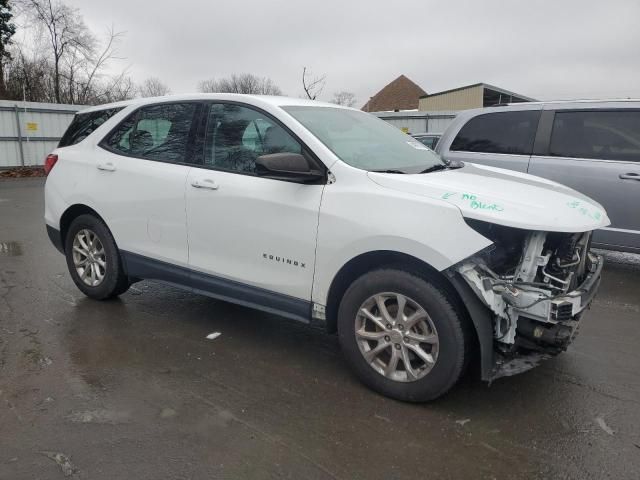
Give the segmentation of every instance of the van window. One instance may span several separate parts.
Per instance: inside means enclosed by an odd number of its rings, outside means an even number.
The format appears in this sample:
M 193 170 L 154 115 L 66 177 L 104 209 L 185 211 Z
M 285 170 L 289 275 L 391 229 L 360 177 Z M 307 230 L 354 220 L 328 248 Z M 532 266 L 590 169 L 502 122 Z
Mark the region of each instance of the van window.
M 580 158 L 614 160 L 640 162 L 640 111 L 604 111 L 576 111 L 556 112 L 553 127 L 550 144 L 550 155 L 555 156 Z
M 452 143 L 450 150 L 459 151 L 531 155 L 540 112 L 536 111 L 518 111 L 483 114 L 472 118 L 460 131 Z
M 119 107 L 86 113 L 80 113 L 75 115 L 73 120 L 67 129 L 60 141 L 57 147 L 65 147 L 77 144 L 88 136 L 100 126 L 118 112 L 125 107 Z
M 138 110 L 126 119 L 103 141 L 103 145 L 110 150 L 127 155 L 152 160 L 181 163 L 186 162 L 187 146 L 192 123 L 196 108 L 196 103 L 172 103 L 146 106 Z

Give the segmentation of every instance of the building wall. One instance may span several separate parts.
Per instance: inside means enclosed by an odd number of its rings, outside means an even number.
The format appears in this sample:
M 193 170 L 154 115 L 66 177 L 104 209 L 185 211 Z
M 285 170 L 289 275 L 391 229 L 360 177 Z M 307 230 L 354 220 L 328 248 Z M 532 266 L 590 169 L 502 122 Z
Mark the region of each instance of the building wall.
M 419 111 L 456 111 L 483 107 L 483 86 L 479 85 L 470 88 L 466 88 L 430 97 L 421 98 L 419 101 Z
M 47 154 L 56 148 L 59 140 L 72 120 L 75 113 L 85 107 L 73 105 L 65 105 L 30 102 L 19 102 L 2 100 L 0 104 L 0 168 L 6 167 L 42 165 Z

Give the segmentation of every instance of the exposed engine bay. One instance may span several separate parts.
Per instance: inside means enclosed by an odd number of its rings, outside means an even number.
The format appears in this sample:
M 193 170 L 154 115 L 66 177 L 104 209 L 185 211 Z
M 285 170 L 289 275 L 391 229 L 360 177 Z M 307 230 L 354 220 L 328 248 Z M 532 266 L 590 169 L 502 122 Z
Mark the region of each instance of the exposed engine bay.
M 564 351 L 574 338 L 579 324 L 581 313 L 590 303 L 598 287 L 603 259 L 590 251 L 591 232 L 579 233 L 565 233 L 522 230 L 468 219 L 469 224 L 477 231 L 494 242 L 491 246 L 456 266 L 457 271 L 493 314 L 494 346 L 498 359 L 495 377 L 515 374 L 533 367 L 540 360 Z

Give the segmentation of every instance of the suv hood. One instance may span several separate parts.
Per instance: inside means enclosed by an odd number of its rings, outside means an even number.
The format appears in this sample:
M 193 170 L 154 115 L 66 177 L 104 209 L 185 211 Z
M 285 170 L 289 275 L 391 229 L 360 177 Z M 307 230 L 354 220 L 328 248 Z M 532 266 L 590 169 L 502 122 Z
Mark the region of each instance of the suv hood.
M 565 232 L 584 232 L 607 226 L 610 222 L 603 207 L 593 200 L 572 189 L 552 181 L 519 172 L 472 164 L 465 164 L 463 168 L 423 174 L 396 174 L 368 172 L 369 178 L 379 186 L 445 201 L 458 207 L 464 217 L 506 226 L 530 230 Z

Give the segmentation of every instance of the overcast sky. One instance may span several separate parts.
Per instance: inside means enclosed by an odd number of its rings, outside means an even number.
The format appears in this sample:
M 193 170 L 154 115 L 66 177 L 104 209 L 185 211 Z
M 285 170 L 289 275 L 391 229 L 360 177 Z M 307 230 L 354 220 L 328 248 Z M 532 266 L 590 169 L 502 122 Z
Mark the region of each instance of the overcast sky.
M 542 100 L 575 98 L 640 97 L 640 0 L 580 1 L 489 1 L 369 0 L 365 1 L 331 0 L 242 0 L 238 1 L 192 0 L 169 1 L 101 0 L 66 0 L 80 9 L 88 25 L 98 34 L 111 24 L 127 33 L 119 49 L 136 82 L 150 76 L 160 77 L 175 93 L 194 92 L 200 80 L 245 72 L 269 77 L 289 96 L 303 95 L 300 77 L 304 65 L 327 77 L 324 98 L 328 100 L 336 90 L 354 91 L 360 106 L 386 84 L 401 74 L 405 74 L 429 93 L 478 82 L 488 83 Z

